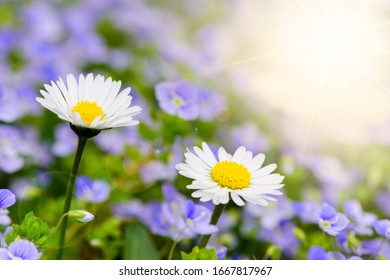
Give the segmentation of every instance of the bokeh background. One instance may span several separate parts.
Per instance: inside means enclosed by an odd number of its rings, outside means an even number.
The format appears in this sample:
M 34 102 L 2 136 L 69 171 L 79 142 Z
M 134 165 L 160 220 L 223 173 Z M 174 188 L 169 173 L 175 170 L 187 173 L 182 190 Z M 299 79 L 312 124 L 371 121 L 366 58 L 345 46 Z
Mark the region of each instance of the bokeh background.
M 105 131 L 88 144 L 80 174 L 98 182 L 107 195 L 97 200 L 80 197 L 74 201 L 73 208 L 82 207 L 94 213 L 96 218 L 92 225 L 71 225 L 68 243 L 67 259 L 120 259 L 165 258 L 176 235 L 156 228 L 140 214 L 147 207 L 160 220 L 158 213 L 151 210 L 151 202 L 164 201 L 163 186 L 172 186 L 189 199 L 191 194 L 184 188 L 189 181 L 177 176 L 174 165 L 183 160 L 184 149 L 206 141 L 216 149 L 221 144 L 231 153 L 242 144 L 255 153 L 266 153 L 266 162 L 278 163 L 278 172 L 285 175 L 285 196 L 268 208 L 229 208 L 214 245 L 229 258 L 306 258 L 311 245 L 320 245 L 326 249 L 353 255 L 386 257 L 390 255 L 388 242 L 384 245 L 373 229 L 361 235 L 352 229 L 346 232 L 346 239 L 358 236 L 359 242 L 352 251 L 343 251 L 343 242 L 324 239 L 314 214 L 321 203 L 327 202 L 343 212 L 343 203 L 349 200 L 357 201 L 364 210 L 384 220 L 390 216 L 389 156 L 390 132 L 390 68 L 389 64 L 390 4 L 386 1 L 340 0 L 278 0 L 218 1 L 200 0 L 166 1 L 126 0 L 14 0 L 0 0 L 0 174 L 1 188 L 10 188 L 17 194 L 18 202 L 3 219 L 3 227 L 10 223 L 20 223 L 28 212 L 32 212 L 54 227 L 61 213 L 66 182 L 77 140 L 68 126 L 38 104 L 35 99 L 43 85 L 71 73 L 100 73 L 131 87 L 135 104 L 143 107 L 139 126 Z M 162 81 L 187 80 L 201 91 L 195 105 L 197 114 L 191 117 L 165 112 L 160 106 L 155 87 Z M 195 244 L 196 236 L 186 236 L 174 254 L 180 258 L 180 250 L 188 251 Z M 52 241 L 45 250 L 44 258 L 53 259 L 56 241 Z M 135 244 L 142 244 L 146 250 L 134 249 Z

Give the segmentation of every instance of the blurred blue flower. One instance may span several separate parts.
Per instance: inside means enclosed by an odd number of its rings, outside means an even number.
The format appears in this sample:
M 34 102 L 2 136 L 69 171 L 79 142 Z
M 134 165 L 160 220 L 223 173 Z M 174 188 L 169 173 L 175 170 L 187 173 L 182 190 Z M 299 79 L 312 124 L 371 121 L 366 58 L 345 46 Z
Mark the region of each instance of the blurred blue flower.
M 144 215 L 145 215 L 146 208 L 144 204 L 140 201 L 135 199 L 134 200 L 117 203 L 112 204 L 111 207 L 111 211 L 113 215 L 118 217 L 122 219 L 132 218 L 136 218 L 140 220 L 142 220 Z
M 320 208 L 319 221 L 319 225 L 323 231 L 324 231 L 333 236 L 337 235 L 338 234 L 348 226 L 349 222 L 348 218 L 344 215 L 340 213 L 337 212 L 333 207 L 328 204 L 324 203 L 325 204 L 322 204 Z
M 16 120 L 22 116 L 24 112 L 23 113 L 23 108 L 20 104 L 20 97 L 19 95 L 14 89 L 1 87 L 0 90 L 0 121 L 7 122 L 12 122 Z
M 199 88 L 198 93 L 199 119 L 206 121 L 210 121 L 215 120 L 216 117 L 221 110 L 226 106 L 224 98 L 220 95 L 212 91 L 207 88 Z M 247 148 L 250 150 L 249 146 Z M 252 152 L 254 152 L 255 153 L 256 152 L 252 150 Z
M 9 248 L 0 248 L 0 260 L 36 260 L 40 258 L 42 254 L 42 253 L 38 252 L 38 250 L 35 245 L 31 242 L 27 240 L 18 240 L 20 241 L 15 241 L 11 243 L 8 247 Z
M 210 210 L 203 206 L 197 205 L 191 200 L 187 199 L 175 190 L 173 186 L 169 184 L 163 184 L 163 192 L 165 200 L 162 202 L 152 201 L 143 206 L 138 200 L 132 202 L 115 204 L 112 207 L 113 214 L 122 218 L 137 218 L 143 223 L 149 227 L 152 233 L 164 236 L 168 236 L 173 239 L 193 238 L 198 234 L 210 234 L 215 232 L 219 229 L 216 226 L 210 225 L 211 214 Z
M 318 246 L 314 245 L 316 246 L 313 246 L 308 250 L 307 257 L 308 260 L 346 260 L 346 257 L 342 254 L 338 252 L 334 252 L 330 251 L 331 252 L 326 252 L 322 247 Z M 361 260 L 361 258 L 357 256 L 354 256 L 349 258 L 349 260 Z
M 9 212 L 7 209 L 0 209 L 0 226 L 5 226 L 10 225 L 12 221 L 10 217 L 8 216 Z M 1 238 L 1 234 L 0 232 L 0 236 Z
M 164 180 L 168 180 L 169 178 L 169 174 L 167 165 L 163 162 L 159 160 L 151 160 L 140 166 L 139 172 L 141 179 L 145 184 L 149 185 L 157 181 Z
M 77 177 L 75 184 L 76 188 L 75 192 L 75 196 L 79 199 L 87 202 L 94 203 L 99 203 L 104 201 L 108 199 L 110 191 L 110 188 L 106 181 L 102 180 L 93 180 L 83 175 Z
M 220 248 L 215 248 L 218 260 L 224 260 L 226 258 L 227 252 L 228 251 L 226 247 L 218 247 Z
M 386 216 L 390 216 L 390 202 L 389 204 L 390 198 L 390 192 L 379 192 L 376 197 L 376 201 L 378 205 L 381 210 Z
M 361 235 L 372 235 L 372 229 L 371 227 L 373 223 L 377 218 L 375 214 L 371 213 L 364 213 L 361 206 L 359 201 L 354 200 L 349 200 L 344 203 L 343 206 L 345 214 L 353 221 L 349 224 L 349 226 L 356 234 Z
M 267 138 L 254 123 L 250 122 L 246 122 L 232 128 L 229 132 L 229 137 L 226 137 L 226 132 L 222 131 L 220 132 L 222 141 L 227 141 L 231 143 L 226 143 L 233 149 L 234 149 L 240 146 L 244 146 L 255 154 L 259 153 L 263 153 L 269 149 L 270 144 Z
M 317 224 L 319 219 L 320 206 L 315 202 L 311 200 L 302 200 L 304 201 L 294 202 L 293 205 L 295 213 L 303 222 L 308 223 L 312 223 Z
M 272 229 L 261 228 L 257 237 L 259 241 L 263 240 L 267 241 L 275 245 L 280 248 L 284 255 L 289 258 L 294 258 L 298 251 L 300 245 L 299 241 L 293 233 L 296 226 L 291 221 L 287 221 L 282 223 L 277 228 L 270 230 Z
M 382 219 L 384 220 L 379 220 L 374 222 L 373 224 L 373 228 L 374 226 L 376 232 L 380 235 L 386 237 L 384 238 L 390 239 L 390 220 L 386 219 Z
M 198 101 L 198 89 L 194 85 L 187 81 L 182 80 L 174 82 L 167 81 L 158 83 L 155 87 L 155 91 L 156 97 L 159 103 L 160 108 L 167 113 L 171 115 L 177 115 L 181 118 L 185 120 L 193 120 L 197 118 L 199 114 Z
M 0 213 L 1 211 L 1 210 L 7 208 L 11 206 L 16 203 L 16 198 L 14 194 L 10 190 L 6 189 L 0 189 Z
M 69 155 L 75 151 L 77 146 L 77 136 L 70 128 L 68 124 L 62 123 L 56 127 L 54 132 L 55 136 L 55 142 L 51 148 L 54 154 L 58 156 L 65 156 Z
M 388 240 L 381 238 L 374 238 L 376 239 L 365 240 L 361 242 L 362 251 L 362 255 L 366 255 L 370 258 L 377 258 L 381 256 L 387 259 L 390 259 L 390 243 Z
M 12 173 L 22 168 L 24 164 L 24 161 L 21 155 L 21 151 L 20 149 L 24 144 L 19 131 L 15 128 L 10 126 L 0 125 L 0 169 L 7 173 Z

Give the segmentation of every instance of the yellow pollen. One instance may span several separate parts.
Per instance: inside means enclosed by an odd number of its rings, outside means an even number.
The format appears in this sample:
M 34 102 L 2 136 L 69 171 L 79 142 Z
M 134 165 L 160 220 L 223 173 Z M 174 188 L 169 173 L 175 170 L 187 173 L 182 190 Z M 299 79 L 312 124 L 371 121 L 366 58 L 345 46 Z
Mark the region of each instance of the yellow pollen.
M 213 180 L 223 187 L 229 188 L 234 190 L 237 189 L 242 189 L 248 187 L 250 183 L 251 178 L 250 174 L 248 170 L 244 165 L 233 162 L 227 161 L 223 161 L 218 163 L 211 169 L 211 176 Z
M 102 107 L 98 106 L 96 102 L 92 102 L 84 100 L 80 101 L 73 107 L 72 112 L 77 112 L 80 116 L 82 120 L 84 120 L 87 125 L 90 126 L 95 118 L 101 115 L 102 115 L 101 119 L 103 119 L 103 112 Z

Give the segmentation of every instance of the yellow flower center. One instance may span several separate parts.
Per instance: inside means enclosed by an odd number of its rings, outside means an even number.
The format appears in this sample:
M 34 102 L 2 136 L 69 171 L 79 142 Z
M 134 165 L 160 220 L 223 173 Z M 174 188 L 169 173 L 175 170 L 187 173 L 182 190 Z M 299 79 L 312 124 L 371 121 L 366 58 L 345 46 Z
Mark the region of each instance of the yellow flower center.
M 103 119 L 103 111 L 101 106 L 97 105 L 97 103 L 84 100 L 80 101 L 73 107 L 72 112 L 77 112 L 87 125 L 90 126 L 95 118 L 101 115 L 102 115 L 101 119 Z
M 242 189 L 248 187 L 250 183 L 251 178 L 250 173 L 246 167 L 241 164 L 234 162 L 227 161 L 223 161 L 218 163 L 211 169 L 211 176 L 213 180 L 223 187 L 229 188 L 234 190 L 238 189 Z

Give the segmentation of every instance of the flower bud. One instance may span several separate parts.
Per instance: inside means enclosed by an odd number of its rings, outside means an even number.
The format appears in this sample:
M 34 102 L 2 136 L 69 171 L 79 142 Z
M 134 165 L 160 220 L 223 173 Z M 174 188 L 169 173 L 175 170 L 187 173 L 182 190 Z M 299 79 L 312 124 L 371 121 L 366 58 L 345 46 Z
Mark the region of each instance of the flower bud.
M 82 223 L 87 223 L 93 220 L 94 219 L 94 215 L 84 210 L 72 210 L 68 212 L 68 217 L 72 219 Z

